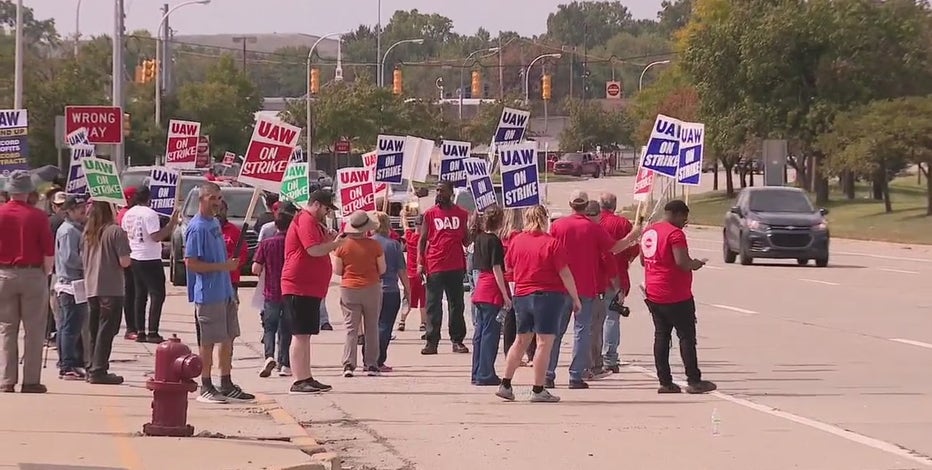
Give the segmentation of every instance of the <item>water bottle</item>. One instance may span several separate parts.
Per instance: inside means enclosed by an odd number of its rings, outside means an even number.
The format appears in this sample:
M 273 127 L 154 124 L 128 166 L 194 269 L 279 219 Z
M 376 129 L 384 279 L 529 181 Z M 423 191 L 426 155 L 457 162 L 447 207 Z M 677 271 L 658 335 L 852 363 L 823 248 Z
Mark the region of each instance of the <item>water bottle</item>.
M 711 429 L 712 435 L 716 437 L 720 435 L 720 425 L 721 421 L 718 413 L 717 408 L 714 408 L 711 417 L 712 425 Z
M 506 310 L 502 308 L 498 313 L 496 317 L 496 321 L 499 323 L 503 323 L 506 317 Z

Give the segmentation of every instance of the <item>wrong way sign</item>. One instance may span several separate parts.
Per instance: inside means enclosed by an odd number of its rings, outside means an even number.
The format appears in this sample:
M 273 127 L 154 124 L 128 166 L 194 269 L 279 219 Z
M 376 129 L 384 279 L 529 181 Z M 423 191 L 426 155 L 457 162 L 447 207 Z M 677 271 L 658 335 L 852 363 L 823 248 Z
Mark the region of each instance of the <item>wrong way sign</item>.
M 123 142 L 123 113 L 121 107 L 103 106 L 65 106 L 65 136 L 83 127 L 87 130 L 88 141 L 92 144 L 119 144 Z

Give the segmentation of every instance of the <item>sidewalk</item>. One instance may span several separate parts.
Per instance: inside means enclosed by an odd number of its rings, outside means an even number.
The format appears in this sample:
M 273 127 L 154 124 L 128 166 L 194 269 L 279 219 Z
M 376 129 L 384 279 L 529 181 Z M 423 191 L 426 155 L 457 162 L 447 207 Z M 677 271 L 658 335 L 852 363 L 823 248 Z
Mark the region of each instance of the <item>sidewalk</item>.
M 301 441 L 313 443 L 301 427 L 266 396 L 259 396 L 258 403 L 245 405 L 206 405 L 194 401 L 195 393 L 189 397 L 188 423 L 195 427 L 195 438 L 159 438 L 142 436 L 142 426 L 151 420 L 151 393 L 144 386 L 153 369 L 155 345 L 123 340 L 122 333 L 114 341 L 111 370 L 127 380 L 122 386 L 106 386 L 59 380 L 55 364 L 57 358 L 55 349 L 49 352 L 48 367 L 43 370 L 43 381 L 50 389 L 46 395 L 4 394 L 0 400 L 0 468 L 63 470 L 92 469 L 161 469 L 184 470 L 228 469 L 232 470 L 293 468 L 324 469 L 323 465 L 308 465 L 312 458 L 300 450 Z M 195 350 L 193 317 L 182 290 L 170 287 L 162 322 L 162 336 L 169 337 L 174 333 Z M 235 348 L 234 377 L 252 376 L 261 359 L 249 348 L 239 345 Z M 244 318 L 244 333 L 255 329 L 250 318 Z

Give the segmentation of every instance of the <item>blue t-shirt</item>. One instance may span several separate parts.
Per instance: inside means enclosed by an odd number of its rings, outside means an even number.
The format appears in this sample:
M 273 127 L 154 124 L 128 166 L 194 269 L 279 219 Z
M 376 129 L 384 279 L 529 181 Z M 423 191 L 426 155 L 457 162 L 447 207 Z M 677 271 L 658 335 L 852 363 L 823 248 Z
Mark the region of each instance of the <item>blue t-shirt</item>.
M 227 261 L 227 252 L 219 221 L 215 218 L 207 218 L 197 213 L 191 220 L 185 232 L 184 247 L 184 258 L 194 258 L 207 263 L 221 263 Z M 187 289 L 189 302 L 200 304 L 208 304 L 228 301 L 234 297 L 230 273 L 224 272 L 197 273 L 187 270 Z
M 405 257 L 402 251 L 402 247 L 400 242 L 376 233 L 373 237 L 381 246 L 383 250 L 386 266 L 386 272 L 381 276 L 382 288 L 383 292 L 400 292 L 399 281 L 400 273 L 406 272 L 406 268 Z

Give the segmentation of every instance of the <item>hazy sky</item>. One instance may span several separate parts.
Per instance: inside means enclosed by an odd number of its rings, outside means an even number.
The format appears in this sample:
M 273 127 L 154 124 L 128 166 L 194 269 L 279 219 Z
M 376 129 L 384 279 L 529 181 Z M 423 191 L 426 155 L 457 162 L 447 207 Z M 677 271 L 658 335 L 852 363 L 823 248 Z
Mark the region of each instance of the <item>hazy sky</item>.
M 214 0 L 208 5 L 193 5 L 180 8 L 171 17 L 171 24 L 178 34 L 255 33 L 303 33 L 316 35 L 353 29 L 361 23 L 375 24 L 378 17 L 377 0 Z M 422 12 L 441 14 L 453 19 L 456 32 L 470 34 L 483 26 L 494 35 L 501 30 L 512 30 L 524 35 L 545 33 L 547 15 L 556 10 L 556 6 L 568 0 L 381 0 L 383 22 L 396 10 L 417 9 Z M 111 34 L 113 30 L 114 12 L 114 0 L 81 0 L 80 28 L 82 34 Z M 79 0 L 24 0 L 24 4 L 33 9 L 39 19 L 53 17 L 62 36 L 73 36 L 75 28 L 75 11 Z M 183 0 L 124 0 L 127 17 L 126 24 L 127 31 L 139 29 L 155 30 L 161 17 L 160 9 L 163 4 L 177 5 Z M 629 0 L 626 4 L 636 18 L 655 18 L 662 0 Z

